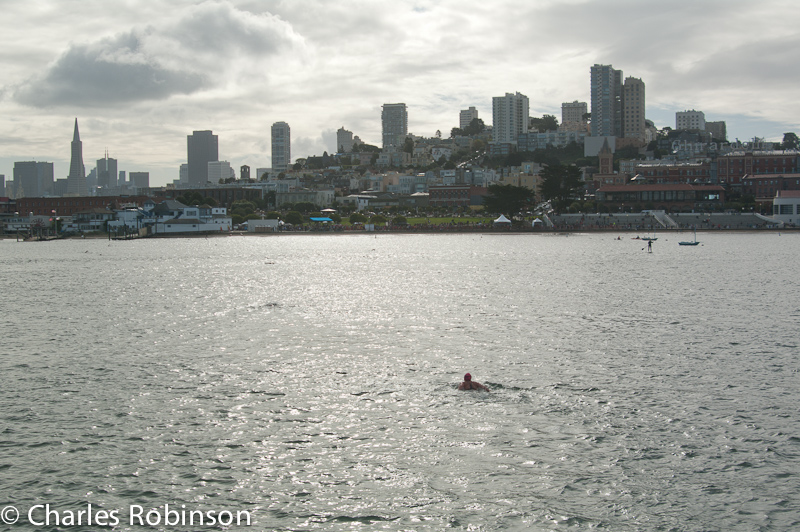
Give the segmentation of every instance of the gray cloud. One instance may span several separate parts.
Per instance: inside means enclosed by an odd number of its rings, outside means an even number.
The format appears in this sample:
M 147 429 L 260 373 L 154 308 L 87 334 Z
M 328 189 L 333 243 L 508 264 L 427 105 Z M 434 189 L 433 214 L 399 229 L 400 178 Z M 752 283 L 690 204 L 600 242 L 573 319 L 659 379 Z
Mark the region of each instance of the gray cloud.
M 163 100 L 175 95 L 186 95 L 226 85 L 230 77 L 238 76 L 242 70 L 261 72 L 269 60 L 284 52 L 295 57 L 303 55 L 302 40 L 284 20 L 269 14 L 256 15 L 239 10 L 228 2 L 210 1 L 194 6 L 183 13 L 180 18 L 163 20 L 156 24 L 86 44 L 74 44 L 40 75 L 30 78 L 15 88 L 13 96 L 18 103 L 38 107 L 75 106 L 80 107 L 101 107 L 133 102 Z
M 141 52 L 141 38 L 131 33 L 91 45 L 75 46 L 69 50 L 53 64 L 42 77 L 29 80 L 16 91 L 15 97 L 18 102 L 37 107 L 46 107 L 62 105 L 72 105 L 82 107 L 98 107 L 135 101 L 164 99 L 173 94 L 187 94 L 205 87 L 208 81 L 201 74 L 164 68 Z

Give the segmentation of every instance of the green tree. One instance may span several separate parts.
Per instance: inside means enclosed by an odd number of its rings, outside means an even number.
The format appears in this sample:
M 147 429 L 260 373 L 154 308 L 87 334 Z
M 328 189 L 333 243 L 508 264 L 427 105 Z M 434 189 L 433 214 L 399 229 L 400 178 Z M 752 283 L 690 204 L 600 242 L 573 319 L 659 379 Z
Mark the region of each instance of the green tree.
M 406 137 L 403 146 L 402 151 L 411 154 L 413 154 L 414 148 L 414 140 L 410 137 Z
M 291 211 L 286 214 L 285 222 L 294 225 L 302 225 L 305 221 L 304 217 L 300 212 L 296 211 Z
M 558 122 L 557 118 L 553 115 L 544 114 L 541 118 L 530 117 L 530 123 L 531 127 L 537 129 L 540 133 L 548 131 L 554 131 L 558 129 Z
M 383 225 L 387 222 L 387 218 L 384 216 L 380 214 L 376 214 L 370 218 L 370 223 L 377 225 Z
M 402 216 L 396 216 L 391 220 L 392 225 L 405 225 L 408 223 L 406 217 Z
M 280 213 L 276 211 L 271 211 L 266 213 L 265 218 L 266 219 L 280 219 Z
M 792 132 L 788 132 L 784 134 L 783 141 L 780 147 L 785 150 L 796 149 L 800 148 L 800 140 L 796 134 Z
M 509 214 L 507 215 L 512 216 L 528 208 L 534 204 L 535 200 L 535 195 L 533 191 L 525 187 L 510 185 L 493 184 L 488 187 L 488 195 L 484 197 L 484 208 L 487 212 Z
M 570 204 L 573 198 L 579 198 L 583 187 L 580 171 L 577 167 L 557 164 L 547 166 L 540 172 L 541 184 L 541 193 L 544 199 L 549 200 L 559 209 L 563 208 Z
M 210 197 L 207 197 L 203 198 L 203 204 L 207 205 L 211 207 L 215 207 L 219 205 L 218 204 L 217 201 Z
M 350 224 L 360 223 L 364 223 L 368 220 L 366 216 L 360 213 L 354 213 L 349 216 L 349 220 Z

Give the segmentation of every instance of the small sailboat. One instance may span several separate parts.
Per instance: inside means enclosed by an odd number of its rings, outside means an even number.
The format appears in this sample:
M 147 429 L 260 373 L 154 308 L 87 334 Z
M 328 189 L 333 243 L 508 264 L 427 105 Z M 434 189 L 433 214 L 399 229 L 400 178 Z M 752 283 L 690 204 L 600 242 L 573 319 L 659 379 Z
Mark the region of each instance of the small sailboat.
M 684 246 L 695 246 L 699 244 L 699 243 L 696 238 L 696 228 L 695 226 L 694 232 L 694 236 L 693 241 L 681 241 L 680 240 L 679 245 Z

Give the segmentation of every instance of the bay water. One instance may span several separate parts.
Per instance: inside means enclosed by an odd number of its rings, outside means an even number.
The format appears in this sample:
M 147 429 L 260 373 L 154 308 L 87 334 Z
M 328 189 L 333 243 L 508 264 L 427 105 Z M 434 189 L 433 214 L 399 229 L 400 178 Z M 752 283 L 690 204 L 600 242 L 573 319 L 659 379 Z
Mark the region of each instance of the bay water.
M 0 508 L 0 530 L 105 530 L 428 531 L 447 530 L 780 531 L 800 528 L 800 388 L 798 350 L 800 323 L 800 233 L 698 233 L 699 247 L 678 246 L 687 235 L 661 234 L 650 252 L 629 234 L 295 235 L 154 239 L 122 242 L 92 239 L 31 243 L 0 241 Z M 456 391 L 465 371 L 492 389 L 490 393 Z

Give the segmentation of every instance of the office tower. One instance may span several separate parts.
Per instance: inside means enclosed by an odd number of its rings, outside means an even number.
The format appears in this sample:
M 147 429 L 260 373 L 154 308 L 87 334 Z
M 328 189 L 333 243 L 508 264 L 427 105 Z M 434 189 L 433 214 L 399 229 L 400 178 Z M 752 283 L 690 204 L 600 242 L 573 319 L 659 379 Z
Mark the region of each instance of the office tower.
M 644 141 L 645 137 L 645 84 L 641 79 L 629 77 L 625 79 L 623 87 L 623 137 L 628 138 L 636 138 Z
M 705 126 L 706 124 L 704 114 L 702 111 L 689 110 L 676 113 L 676 130 L 694 130 L 705 131 Z
M 516 94 L 506 93 L 506 95 L 501 97 L 493 97 L 493 127 L 492 132 L 494 142 L 501 143 L 516 143 L 519 134 L 527 133 L 529 120 L 529 98 L 518 92 Z
M 184 164 L 186 163 L 180 165 L 179 172 L 179 182 L 184 184 L 188 183 L 188 164 Z
M 382 136 L 383 150 L 392 147 L 399 149 L 402 148 L 408 133 L 408 116 L 406 104 L 401 103 L 395 104 L 383 104 L 381 117 L 382 121 Z
M 149 172 L 130 172 L 130 184 L 134 187 L 138 189 L 149 188 Z
M 118 185 L 123 187 L 126 183 L 126 171 L 119 171 L 119 176 Z
M 97 186 L 106 188 L 117 187 L 117 159 L 109 158 L 107 150 L 103 159 L 97 160 Z
M 75 119 L 73 140 L 71 144 L 71 160 L 69 173 L 67 177 L 68 189 L 68 194 L 78 196 L 87 194 L 87 189 L 85 169 L 82 154 L 82 143 L 80 139 L 77 118 Z
M 346 130 L 342 127 L 337 132 L 337 145 L 336 149 L 338 153 L 347 153 L 352 152 L 353 146 L 353 132 Z
M 4 174 L 0 174 L 0 197 L 7 197 L 5 189 L 5 176 Z
M 271 131 L 272 155 L 272 169 L 279 172 L 287 171 L 291 162 L 291 149 L 290 126 L 285 122 L 277 122 L 272 125 Z
M 240 168 L 240 179 L 243 180 L 249 180 L 250 178 L 250 167 L 247 165 L 242 165 Z
M 205 186 L 209 180 L 208 171 L 208 162 L 218 161 L 218 136 L 213 134 L 212 131 L 205 130 L 203 131 L 193 131 L 192 135 L 187 136 L 188 174 L 188 181 L 189 185 Z
M 53 192 L 54 180 L 54 163 L 30 161 L 25 162 L 15 162 L 13 170 L 13 184 L 12 188 L 17 198 L 24 197 L 40 197 Z
M 208 180 L 212 183 L 217 184 L 235 176 L 234 172 L 228 161 L 213 161 L 208 163 Z
M 576 100 L 572 102 L 562 103 L 562 116 L 561 120 L 562 124 L 573 123 L 571 124 L 582 123 L 584 120 L 584 115 L 586 115 L 588 111 L 588 106 L 586 102 L 580 102 Z
M 461 110 L 459 116 L 459 128 L 463 130 L 469 126 L 473 119 L 479 118 L 477 109 L 473 106 L 472 106 L 465 110 Z
M 612 65 L 603 65 L 595 64 L 591 69 L 591 136 L 622 136 L 622 71 L 613 69 Z

